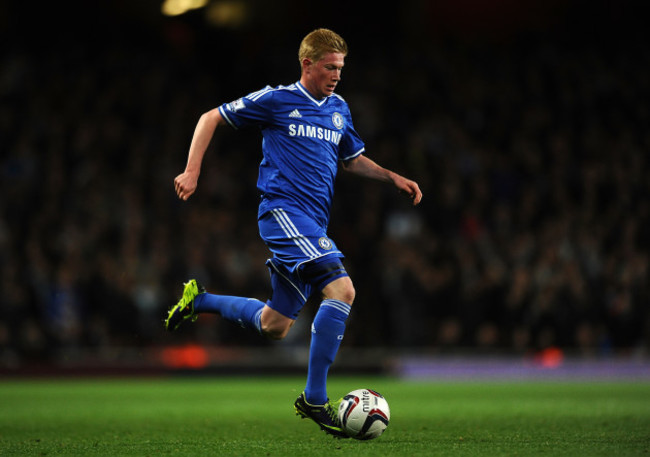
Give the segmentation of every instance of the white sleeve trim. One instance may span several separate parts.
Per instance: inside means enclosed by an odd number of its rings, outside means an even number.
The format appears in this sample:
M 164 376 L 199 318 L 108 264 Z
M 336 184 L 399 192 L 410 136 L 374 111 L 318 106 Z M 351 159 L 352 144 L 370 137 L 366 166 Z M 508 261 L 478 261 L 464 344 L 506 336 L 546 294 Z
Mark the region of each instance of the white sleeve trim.
M 355 153 L 351 155 L 340 159 L 340 161 L 346 161 L 354 158 L 360 155 L 364 152 L 365 152 L 365 148 L 366 147 L 362 148 L 358 151 Z
M 222 116 L 231 126 L 233 128 L 237 130 L 238 130 L 238 128 L 232 121 L 228 116 L 223 108 L 223 105 L 218 107 L 219 111 Z

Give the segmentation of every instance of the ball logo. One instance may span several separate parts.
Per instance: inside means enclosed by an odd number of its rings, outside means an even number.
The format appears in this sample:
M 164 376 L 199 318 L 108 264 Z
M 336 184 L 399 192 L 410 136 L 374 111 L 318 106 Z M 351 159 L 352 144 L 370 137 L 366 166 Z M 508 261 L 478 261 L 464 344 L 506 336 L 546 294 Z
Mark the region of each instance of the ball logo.
M 334 125 L 337 129 L 342 129 L 344 124 L 344 122 L 343 118 L 341 114 L 337 112 L 334 112 L 332 116 L 332 121 Z
M 325 250 L 331 250 L 332 248 L 332 243 L 329 239 L 325 237 L 321 237 L 318 242 L 320 247 Z

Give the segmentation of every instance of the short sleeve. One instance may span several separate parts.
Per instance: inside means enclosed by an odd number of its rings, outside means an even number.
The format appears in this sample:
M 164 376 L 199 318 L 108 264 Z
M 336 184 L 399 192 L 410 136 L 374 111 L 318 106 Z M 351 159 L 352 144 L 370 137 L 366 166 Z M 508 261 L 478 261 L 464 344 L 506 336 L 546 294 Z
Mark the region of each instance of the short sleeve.
M 225 103 L 219 107 L 219 112 L 230 125 L 236 129 L 251 125 L 262 126 L 269 122 L 270 118 L 271 108 L 273 101 L 273 94 L 271 86 L 267 86 L 266 88 L 243 97 L 229 103 Z

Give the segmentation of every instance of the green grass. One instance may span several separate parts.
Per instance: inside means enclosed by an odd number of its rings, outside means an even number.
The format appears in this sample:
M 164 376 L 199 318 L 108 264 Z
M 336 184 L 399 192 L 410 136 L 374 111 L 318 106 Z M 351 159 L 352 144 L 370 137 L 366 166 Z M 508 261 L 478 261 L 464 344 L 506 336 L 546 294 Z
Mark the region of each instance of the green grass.
M 623 456 L 650 455 L 650 383 L 533 383 L 463 382 L 457 383 L 407 382 L 389 378 L 344 378 L 332 376 L 329 387 L 332 397 L 360 387 L 374 388 L 386 395 L 391 407 L 391 423 L 384 435 L 374 441 L 335 440 L 325 435 L 310 421 L 300 420 L 294 415 L 292 405 L 304 383 L 303 378 L 195 378 L 62 380 L 60 379 L 0 381 L 0 455 L 50 456 L 54 455 L 113 456 L 281 456 L 409 456 Z

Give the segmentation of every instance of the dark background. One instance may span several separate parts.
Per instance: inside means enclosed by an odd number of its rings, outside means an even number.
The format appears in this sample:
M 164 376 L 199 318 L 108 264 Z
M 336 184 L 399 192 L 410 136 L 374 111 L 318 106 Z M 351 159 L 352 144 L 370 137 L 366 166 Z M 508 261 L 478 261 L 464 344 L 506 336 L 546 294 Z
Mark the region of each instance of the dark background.
M 269 290 L 265 248 L 257 236 L 255 180 L 261 155 L 259 132 L 220 130 L 206 157 L 197 194 L 186 204 L 176 200 L 172 180 L 183 169 L 195 124 L 203 112 L 268 85 L 290 84 L 299 78 L 298 45 L 305 34 L 317 27 L 333 28 L 348 41 L 350 52 L 338 91 L 348 102 L 370 158 L 419 182 L 425 197 L 415 210 L 389 186 L 340 174 L 329 233 L 347 256 L 346 265 L 357 287 L 357 298 L 344 343 L 349 346 L 527 354 L 553 347 L 588 355 L 647 353 L 650 331 L 648 271 L 650 76 L 649 33 L 636 1 L 404 1 L 381 7 L 375 2 L 210 1 L 206 7 L 173 18 L 162 15 L 160 1 L 1 3 L 0 15 L 0 365 L 47 359 L 75 350 L 105 351 L 115 347 L 148 347 L 190 341 L 219 346 L 268 345 L 261 338 L 215 318 L 206 318 L 172 336 L 163 332 L 162 321 L 169 306 L 177 300 L 186 279 L 194 276 L 212 292 L 267 298 Z M 318 303 L 309 303 L 286 344 L 307 344 L 309 322 Z M 239 12 L 232 20 L 222 13 Z

